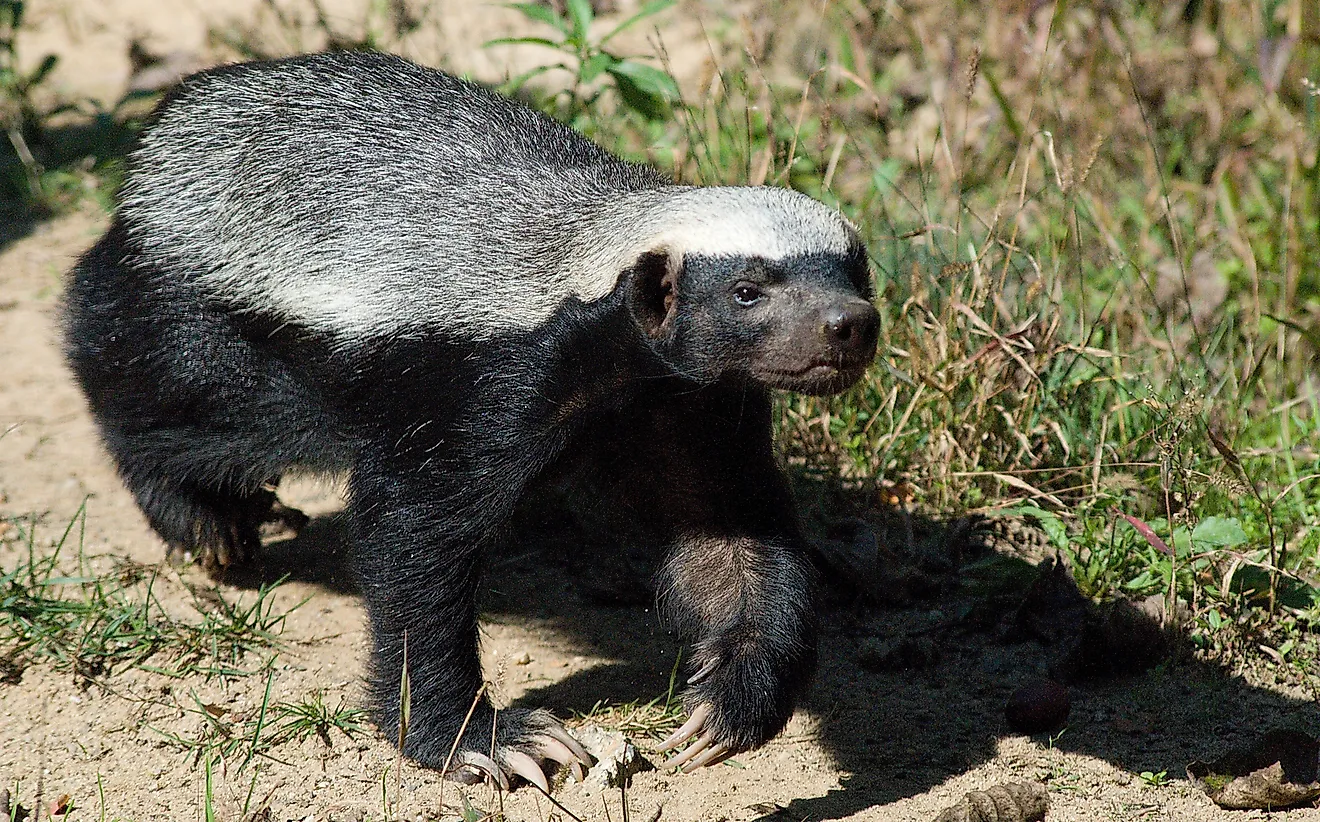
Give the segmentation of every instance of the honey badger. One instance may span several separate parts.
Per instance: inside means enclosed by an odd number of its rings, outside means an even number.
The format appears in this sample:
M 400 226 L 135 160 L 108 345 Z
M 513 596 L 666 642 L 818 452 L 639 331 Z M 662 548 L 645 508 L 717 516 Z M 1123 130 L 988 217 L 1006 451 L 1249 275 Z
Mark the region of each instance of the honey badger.
M 687 721 L 663 746 L 690 745 L 671 762 L 692 769 L 760 745 L 782 730 L 807 685 L 817 655 L 813 574 L 786 481 L 772 454 L 770 388 L 827 395 L 854 383 L 873 359 L 877 330 L 864 248 L 848 221 L 807 196 L 778 188 L 673 186 L 652 168 L 622 162 L 569 128 L 473 84 L 381 53 L 338 53 L 222 67 L 188 77 L 163 100 L 130 156 L 115 221 L 70 274 L 64 311 L 66 353 L 117 468 L 152 527 L 173 550 L 192 552 L 214 573 L 249 559 L 264 521 L 300 525 L 306 517 L 280 504 L 273 490 L 288 471 L 348 472 L 346 512 L 373 641 L 370 678 L 375 721 L 390 739 L 397 738 L 404 659 L 411 689 L 404 752 L 426 766 L 443 768 L 481 684 L 475 599 L 482 552 L 497 545 L 528 488 L 586 453 L 620 481 L 600 501 L 648 520 L 666 545 L 657 587 L 669 620 L 692 644 Z M 547 711 L 494 708 L 479 700 L 451 763 L 455 778 L 524 779 L 546 787 L 545 769 L 590 763 L 587 755 Z

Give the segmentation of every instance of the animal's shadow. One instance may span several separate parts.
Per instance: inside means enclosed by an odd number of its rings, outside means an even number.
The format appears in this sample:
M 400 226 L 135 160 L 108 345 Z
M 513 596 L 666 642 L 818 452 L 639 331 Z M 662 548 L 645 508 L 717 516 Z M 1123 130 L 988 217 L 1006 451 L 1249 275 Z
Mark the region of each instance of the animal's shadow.
M 877 525 L 885 559 L 919 570 L 892 574 L 893 601 L 863 603 L 854 585 L 830 585 L 817 680 L 803 709 L 817 719 L 817 739 L 843 776 L 842 786 L 820 796 L 795 798 L 766 819 L 838 819 L 926 791 L 994 757 L 1000 737 L 1010 734 L 1002 709 L 1013 690 L 1047 670 L 1058 652 L 1036 641 L 1007 641 L 997 626 L 1012 618 L 1012 598 L 976 599 L 952 567 L 943 576 L 938 568 L 946 559 L 955 566 L 971 550 L 966 520 L 938 521 L 904 515 L 895 526 Z M 681 645 L 662 625 L 644 585 L 628 584 L 626 571 L 641 559 L 597 554 L 608 547 L 573 538 L 557 524 L 533 538 L 522 529 L 510 538 L 511 547 L 490 558 L 481 596 L 486 620 L 551 627 L 586 654 L 612 660 L 532 691 L 519 702 L 567 713 L 589 711 L 600 701 L 646 700 L 665 694 Z M 1294 726 L 1313 733 L 1320 729 L 1320 710 L 1314 702 L 1252 687 L 1226 671 L 1181 653 L 1150 670 L 1071 686 L 1073 707 L 1065 732 L 1049 741 L 1057 748 L 1102 758 L 1129 772 L 1181 774 L 1189 760 L 1211 758 L 1273 726 Z M 297 537 L 268 545 L 259 563 L 228 582 L 251 587 L 286 576 L 341 592 L 354 593 L 346 528 L 338 514 L 314 519 Z

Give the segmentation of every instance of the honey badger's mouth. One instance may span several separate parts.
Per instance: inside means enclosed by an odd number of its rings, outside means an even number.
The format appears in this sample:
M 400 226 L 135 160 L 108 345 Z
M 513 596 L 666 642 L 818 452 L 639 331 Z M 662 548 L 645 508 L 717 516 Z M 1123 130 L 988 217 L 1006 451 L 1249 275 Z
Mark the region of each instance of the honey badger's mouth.
M 855 383 L 870 365 L 871 357 L 841 361 L 821 358 L 813 360 L 807 365 L 796 368 L 784 368 L 766 367 L 756 370 L 754 376 L 769 387 L 801 393 L 823 395 L 841 392 Z

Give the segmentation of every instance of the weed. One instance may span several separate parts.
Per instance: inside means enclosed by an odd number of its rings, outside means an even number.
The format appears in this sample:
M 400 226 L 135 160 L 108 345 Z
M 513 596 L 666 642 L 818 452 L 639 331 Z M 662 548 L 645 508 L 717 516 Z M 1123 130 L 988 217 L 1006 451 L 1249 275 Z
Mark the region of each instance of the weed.
M 218 763 L 234 773 L 242 773 L 257 760 L 282 761 L 273 751 L 280 746 L 290 743 L 298 744 L 316 736 L 329 750 L 334 744 L 333 730 L 352 740 L 366 732 L 364 709 L 347 706 L 342 699 L 333 709 L 325 704 L 323 692 L 316 691 L 295 702 L 272 702 L 270 698 L 275 673 L 269 671 L 261 702 L 254 710 L 240 711 L 204 701 L 193 691 L 188 692 L 191 704 L 178 706 L 191 719 L 194 731 L 181 733 L 147 724 L 147 727 L 176 749 L 188 755 L 194 766 Z M 256 777 L 255 768 L 247 799 L 250 804 Z
M 366 709 L 346 706 L 342 698 L 333 709 L 324 702 L 324 692 L 318 690 L 296 703 L 281 703 L 274 707 L 273 717 L 275 738 L 281 740 L 303 741 L 313 736 L 318 738 L 328 747 L 332 745 L 330 732 L 335 729 L 351 740 L 366 732 Z
M 27 665 L 41 659 L 86 681 L 97 680 L 123 668 L 135 667 L 174 678 L 197 674 L 208 678 L 246 676 L 253 670 L 245 665 L 249 656 L 258 659 L 258 670 L 269 665 L 290 609 L 278 610 L 272 594 L 278 585 L 262 586 L 250 602 L 226 599 L 218 589 L 187 587 L 193 598 L 193 613 L 189 619 L 170 615 L 154 592 L 162 582 L 160 567 L 142 566 L 120 558 L 108 557 L 109 571 L 95 571 L 94 566 L 108 563 L 87 557 L 82 550 L 86 511 L 84 503 L 47 552 L 38 549 L 39 518 L 11 519 L 16 542 L 22 545 L 22 556 L 12 569 L 0 570 L 0 642 L 7 676 L 14 677 Z M 65 552 L 76 554 L 73 575 L 61 572 Z
M 573 123 L 595 107 L 604 88 L 592 86 L 602 77 L 608 77 L 624 106 L 652 120 L 664 118 L 679 98 L 678 87 L 669 73 L 633 59 L 618 56 L 606 48 L 607 44 L 622 32 L 660 13 L 674 4 L 674 0 L 649 0 L 634 14 L 596 40 L 589 32 L 595 15 L 589 0 L 566 0 L 564 13 L 537 3 L 517 3 L 509 5 L 530 20 L 551 27 L 555 32 L 553 37 L 517 37 L 496 39 L 485 43 L 487 47 L 503 45 L 532 45 L 555 49 L 570 61 L 543 64 L 504 83 L 506 93 L 516 93 L 530 80 L 549 71 L 558 70 L 568 72 L 572 77 L 572 86 L 551 97 L 549 102 L 556 114 Z
M 1168 784 L 1167 771 L 1162 770 L 1158 772 L 1144 771 L 1138 774 L 1143 783 L 1151 787 L 1162 787 Z

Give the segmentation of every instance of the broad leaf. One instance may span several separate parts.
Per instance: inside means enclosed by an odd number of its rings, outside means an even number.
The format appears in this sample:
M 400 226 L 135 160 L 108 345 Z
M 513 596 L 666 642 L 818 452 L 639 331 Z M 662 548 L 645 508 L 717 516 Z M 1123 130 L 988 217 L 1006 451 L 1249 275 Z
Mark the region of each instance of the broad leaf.
M 590 25 L 594 18 L 594 13 L 589 0 L 566 0 L 565 5 L 572 27 L 571 31 L 572 39 L 579 45 L 586 43 Z
M 1232 518 L 1212 516 L 1201 520 L 1192 531 L 1192 538 L 1194 542 L 1221 547 L 1233 547 L 1247 543 L 1247 536 L 1236 518 Z
M 618 58 L 603 51 L 592 56 L 581 64 L 579 71 L 579 77 L 582 83 L 590 83 L 603 72 L 608 70 L 619 62 Z

